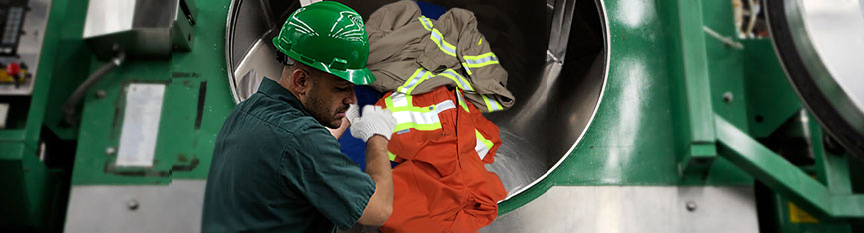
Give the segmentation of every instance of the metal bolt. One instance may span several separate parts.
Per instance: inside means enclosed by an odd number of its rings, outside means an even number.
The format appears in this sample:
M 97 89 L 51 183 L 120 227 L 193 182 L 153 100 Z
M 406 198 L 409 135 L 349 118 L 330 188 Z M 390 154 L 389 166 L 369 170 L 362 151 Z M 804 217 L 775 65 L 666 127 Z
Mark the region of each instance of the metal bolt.
M 127 201 L 126 204 L 129 209 L 129 210 L 134 210 L 138 209 L 139 205 L 139 203 L 134 199 Z
M 103 89 L 99 89 L 98 91 L 97 89 L 96 95 L 98 99 L 102 99 L 106 97 L 107 96 L 107 92 Z
M 723 101 L 727 103 L 729 103 L 733 101 L 734 97 L 732 93 L 730 92 L 725 92 L 723 95 Z
M 111 155 L 115 154 L 116 152 L 116 148 L 114 147 L 108 147 L 106 150 L 106 154 Z
M 691 211 L 695 211 L 697 207 L 696 203 L 692 201 L 688 201 L 686 204 L 686 208 L 687 210 L 693 212 Z

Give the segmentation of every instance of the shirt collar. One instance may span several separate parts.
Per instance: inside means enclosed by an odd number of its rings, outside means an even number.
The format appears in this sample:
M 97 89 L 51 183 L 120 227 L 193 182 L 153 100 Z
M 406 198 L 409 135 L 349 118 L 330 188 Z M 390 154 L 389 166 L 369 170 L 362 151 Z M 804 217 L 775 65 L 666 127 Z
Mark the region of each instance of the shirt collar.
M 282 86 L 277 82 L 269 78 L 264 77 L 259 87 L 258 92 L 260 92 L 275 99 L 280 100 L 297 109 L 301 111 L 305 116 L 311 116 L 311 114 L 305 109 L 300 101 L 289 91 Z

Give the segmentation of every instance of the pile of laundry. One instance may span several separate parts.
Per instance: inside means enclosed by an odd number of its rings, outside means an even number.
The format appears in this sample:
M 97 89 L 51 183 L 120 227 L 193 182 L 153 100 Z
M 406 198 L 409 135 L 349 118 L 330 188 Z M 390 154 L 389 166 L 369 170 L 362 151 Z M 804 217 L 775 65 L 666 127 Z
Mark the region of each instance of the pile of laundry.
M 380 230 L 384 232 L 474 232 L 492 222 L 497 217 L 497 203 L 507 195 L 498 175 L 485 169 L 484 164 L 493 163 L 495 154 L 501 143 L 497 126 L 482 116 L 482 112 L 504 111 L 514 104 L 514 96 L 506 89 L 507 73 L 476 26 L 477 22 L 472 12 L 454 7 L 436 19 L 424 17 L 416 2 L 402 1 L 384 6 L 373 13 L 366 23 L 370 44 L 370 53 L 367 66 L 377 79 L 371 86 L 386 95 L 375 104 L 393 112 L 398 124 L 391 138 L 388 150 L 391 161 L 399 164 L 393 168 L 394 202 L 392 215 Z

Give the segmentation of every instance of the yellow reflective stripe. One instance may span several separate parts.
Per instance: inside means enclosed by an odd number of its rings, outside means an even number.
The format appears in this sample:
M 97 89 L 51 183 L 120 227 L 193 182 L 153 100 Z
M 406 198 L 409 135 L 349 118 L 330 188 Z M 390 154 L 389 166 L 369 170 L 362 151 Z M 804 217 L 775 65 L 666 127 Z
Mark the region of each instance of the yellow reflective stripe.
M 430 37 L 433 41 L 438 46 L 440 50 L 447 54 L 455 57 L 456 55 L 456 47 L 449 43 L 445 41 L 443 36 L 438 29 L 433 28 Z
M 472 73 L 470 69 L 468 67 L 467 63 L 463 62 L 464 63 L 461 63 L 463 67 L 468 75 L 472 75 Z
M 464 98 L 461 93 L 462 92 L 458 90 L 454 91 L 456 92 L 458 103 L 465 111 L 470 113 L 470 111 L 468 107 L 466 102 L 465 102 Z
M 430 73 L 421 67 L 414 72 L 408 80 L 401 86 L 396 89 L 399 92 L 404 93 L 408 93 L 416 87 L 416 85 L 423 81 L 423 79 L 427 77 L 427 73 Z
M 428 79 L 431 77 L 432 73 L 430 72 L 425 72 L 420 78 L 419 76 L 419 81 L 415 84 L 409 88 L 405 94 L 410 95 L 411 93 L 419 84 Z
M 477 151 L 479 156 L 481 160 L 485 158 L 485 157 L 494 145 L 494 143 L 490 140 L 486 139 L 479 131 L 475 129 L 476 139 L 477 139 L 477 143 L 475 147 L 475 151 Z
M 406 96 L 404 93 L 394 92 L 391 95 L 386 98 L 385 99 L 385 104 L 388 109 L 393 109 L 402 107 L 411 106 L 412 104 L 412 97 L 409 95 Z
M 395 130 L 394 128 L 394 132 L 398 132 L 404 130 L 413 129 L 421 131 L 431 131 L 441 129 L 442 127 L 440 122 L 436 123 L 428 124 L 419 124 L 411 122 L 406 122 L 408 123 L 397 124 Z
M 479 40 L 477 45 L 481 45 L 483 37 L 482 39 L 482 36 Z
M 500 64 L 497 58 L 492 51 L 487 53 L 475 56 L 463 56 L 464 61 L 463 63 L 463 67 L 470 68 L 477 68 L 492 64 Z
M 392 99 L 392 95 L 385 98 L 385 105 L 387 109 L 391 109 L 394 108 Z
M 464 59 L 469 60 L 476 60 L 488 57 L 493 57 L 495 56 L 493 52 L 488 52 L 480 55 L 472 56 L 467 55 L 463 56 Z
M 406 111 L 411 112 L 426 113 L 432 111 L 428 108 L 430 107 L 421 107 L 407 106 L 404 106 L 400 107 L 388 108 L 390 111 L 394 113 L 399 112 L 404 112 Z
M 389 156 L 390 161 L 395 161 L 396 155 L 392 153 L 388 150 L 387 152 L 388 154 L 388 158 Z
M 388 107 L 389 110 L 394 113 L 407 111 L 411 112 L 422 113 L 426 113 L 434 111 L 440 109 L 445 110 L 451 108 L 446 105 L 452 105 L 452 101 L 447 100 L 437 104 L 423 107 L 407 106 L 397 106 L 391 107 L 393 108 Z M 407 95 L 406 97 L 409 97 L 409 101 L 411 96 Z M 449 104 L 446 102 L 450 102 Z
M 397 132 L 405 130 L 412 129 L 423 131 L 428 131 L 437 130 L 442 128 L 438 114 L 443 111 L 454 108 L 455 106 L 452 100 L 446 100 L 434 105 L 423 107 L 418 107 L 412 106 L 412 95 L 396 92 L 385 98 L 385 104 L 389 110 L 393 113 L 393 117 L 397 120 L 397 124 L 393 132 Z
M 431 31 L 433 27 L 433 26 L 432 22 L 427 18 L 424 16 L 422 16 L 418 18 L 421 23 L 425 29 Z
M 457 73 L 454 69 L 448 69 L 438 74 L 446 77 L 454 81 L 460 89 L 468 91 L 474 91 L 473 87 L 470 84 L 467 79 Z
M 500 64 L 499 61 L 495 60 L 491 61 L 488 61 L 480 63 L 470 64 L 472 63 L 467 64 L 467 66 L 465 67 L 472 68 L 478 68 L 493 64 Z
M 478 140 L 482 141 L 482 144 L 486 146 L 487 148 L 492 149 L 490 148 L 494 146 L 494 143 L 490 140 L 486 139 L 479 131 L 475 129 L 475 133 Z
M 420 68 L 416 70 L 415 71 L 408 79 L 407 79 L 403 85 L 396 88 L 397 91 L 403 93 L 405 93 L 405 90 L 407 90 L 407 86 L 414 84 L 411 82 L 416 82 L 416 78 L 423 70 L 424 69 Z
M 393 112 L 393 116 L 396 120 L 397 125 L 393 132 L 396 132 L 412 128 L 419 130 L 433 130 L 441 128 L 440 120 L 437 115 L 444 111 L 455 108 L 455 106 L 452 100 L 445 100 L 435 105 L 424 107 L 399 107 L 390 110 Z
M 496 100 L 488 98 L 486 95 L 482 95 L 481 93 L 481 96 L 483 99 L 487 107 L 489 113 L 490 112 L 496 111 L 500 110 L 503 110 L 503 108 Z
M 386 98 L 385 99 L 385 105 L 387 109 L 390 109 L 395 108 L 394 104 L 392 98 L 393 100 L 393 95 L 394 95 L 398 94 L 395 92 Z
M 491 102 L 495 105 L 493 105 L 496 109 L 492 111 L 494 111 L 503 110 L 503 106 L 500 103 L 493 99 L 490 99 L 490 103 Z
M 435 29 L 433 23 L 429 19 L 424 16 L 418 18 L 424 28 L 428 31 L 432 31 L 430 37 L 433 41 L 439 48 L 441 50 L 447 54 L 456 57 L 456 47 L 453 45 L 445 41 L 443 36 L 439 30 Z

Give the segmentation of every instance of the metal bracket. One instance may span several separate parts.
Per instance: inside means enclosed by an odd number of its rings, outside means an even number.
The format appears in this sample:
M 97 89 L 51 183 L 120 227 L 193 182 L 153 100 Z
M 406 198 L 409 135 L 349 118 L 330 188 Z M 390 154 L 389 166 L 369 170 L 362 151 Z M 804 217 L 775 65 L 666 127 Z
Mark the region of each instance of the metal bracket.
M 831 188 L 824 185 L 755 140 L 720 116 L 714 115 L 714 119 L 720 155 L 785 197 L 790 199 L 807 211 L 821 219 L 843 221 L 864 219 L 864 195 L 856 195 L 844 192 L 840 193 Z
M 709 93 L 711 92 L 710 85 L 705 36 L 701 12 L 701 1 L 679 0 L 678 5 L 679 9 L 689 9 L 679 11 L 680 25 L 680 34 L 682 38 L 683 61 L 688 115 L 688 119 L 690 123 L 690 144 L 687 152 L 679 161 L 679 173 L 697 173 L 706 174 L 717 155 L 715 131 L 712 119 L 714 113 Z

